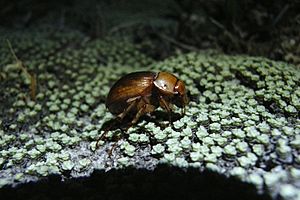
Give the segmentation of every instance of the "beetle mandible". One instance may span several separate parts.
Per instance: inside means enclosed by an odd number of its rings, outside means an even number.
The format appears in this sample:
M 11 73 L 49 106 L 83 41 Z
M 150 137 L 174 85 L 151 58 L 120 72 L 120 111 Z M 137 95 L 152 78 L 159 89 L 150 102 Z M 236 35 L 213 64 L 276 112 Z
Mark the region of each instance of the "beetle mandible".
M 140 117 L 147 113 L 151 113 L 159 106 L 168 112 L 169 116 L 169 120 L 171 124 L 172 105 L 174 104 L 178 107 L 184 109 L 188 102 L 187 92 L 186 91 L 184 82 L 171 73 L 165 72 L 161 72 L 142 71 L 138 72 L 134 72 L 126 75 L 121 78 L 114 84 L 110 90 L 106 100 L 106 106 L 111 113 L 117 116 L 117 118 L 121 123 L 125 117 L 132 117 L 130 125 L 132 125 L 136 123 Z M 104 133 L 99 139 L 100 140 L 104 137 Z

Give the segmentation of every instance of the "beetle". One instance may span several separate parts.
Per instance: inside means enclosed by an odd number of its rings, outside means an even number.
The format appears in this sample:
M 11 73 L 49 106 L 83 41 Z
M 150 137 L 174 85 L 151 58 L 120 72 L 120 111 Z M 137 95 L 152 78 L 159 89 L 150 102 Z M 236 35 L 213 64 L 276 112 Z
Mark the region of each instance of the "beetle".
M 174 75 L 168 72 L 139 71 L 128 74 L 119 79 L 111 88 L 106 99 L 106 106 L 111 113 L 117 116 L 118 121 L 122 122 L 125 117 L 129 117 L 130 121 L 130 126 L 136 123 L 140 117 L 148 113 L 152 113 L 156 108 L 161 107 L 169 113 L 169 121 L 171 124 L 171 116 L 173 104 L 180 108 L 184 109 L 188 102 L 187 92 L 183 81 L 179 79 Z M 98 142 L 104 137 L 105 133 L 99 138 Z

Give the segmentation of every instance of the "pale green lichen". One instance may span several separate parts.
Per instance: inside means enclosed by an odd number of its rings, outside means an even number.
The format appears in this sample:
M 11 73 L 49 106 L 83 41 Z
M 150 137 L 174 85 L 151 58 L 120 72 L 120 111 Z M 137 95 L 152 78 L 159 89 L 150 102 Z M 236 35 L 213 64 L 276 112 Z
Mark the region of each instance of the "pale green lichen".
M 158 145 L 154 145 L 152 148 L 152 152 L 151 150 L 152 154 L 160 154 L 164 152 L 165 151 L 165 147 L 161 144 L 156 144 Z
M 82 158 L 84 159 L 80 159 L 77 164 L 77 165 L 74 166 L 74 168 L 77 168 L 75 169 L 81 171 L 88 167 L 91 163 L 91 160 L 88 158 Z
M 65 161 L 61 164 L 62 169 L 68 171 L 72 170 L 75 164 L 73 163 L 71 162 L 73 161 L 67 160 Z
M 127 157 L 122 157 L 117 160 L 118 162 L 121 166 L 125 166 L 126 167 L 130 165 L 129 160 L 129 158 Z
M 139 134 L 134 133 L 130 133 L 129 138 L 128 139 L 132 142 L 137 142 L 139 139 Z
M 132 145 L 127 142 L 123 143 L 125 144 L 122 144 L 121 148 L 124 149 L 124 153 L 129 156 L 133 156 L 135 153 L 136 148 Z
M 226 145 L 224 148 L 224 153 L 228 155 L 233 156 L 237 154 L 236 148 L 234 146 L 230 145 Z

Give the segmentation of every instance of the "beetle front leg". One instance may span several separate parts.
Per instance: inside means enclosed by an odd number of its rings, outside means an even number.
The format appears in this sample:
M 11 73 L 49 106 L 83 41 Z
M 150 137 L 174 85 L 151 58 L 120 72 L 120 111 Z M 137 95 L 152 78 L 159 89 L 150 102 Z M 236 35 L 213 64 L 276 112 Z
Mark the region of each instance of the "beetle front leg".
M 169 123 L 172 124 L 172 119 L 171 115 L 172 111 L 169 105 L 169 103 L 167 103 L 165 99 L 161 96 L 159 96 L 159 99 L 161 107 L 162 107 L 166 110 L 167 110 L 169 117 Z

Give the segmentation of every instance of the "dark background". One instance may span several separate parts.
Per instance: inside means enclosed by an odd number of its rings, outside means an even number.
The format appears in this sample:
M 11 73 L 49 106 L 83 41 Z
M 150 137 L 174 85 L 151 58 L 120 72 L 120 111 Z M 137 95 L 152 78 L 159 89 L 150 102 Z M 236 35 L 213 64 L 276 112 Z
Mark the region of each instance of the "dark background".
M 92 37 L 99 38 L 114 35 L 131 35 L 136 43 L 141 43 L 149 40 L 154 45 L 150 47 L 145 44 L 145 51 L 155 59 L 162 59 L 171 55 L 176 51 L 191 51 L 201 49 L 216 49 L 229 54 L 245 54 L 257 56 L 263 56 L 277 60 L 283 60 L 294 63 L 293 59 L 285 58 L 289 50 L 283 43 L 287 40 L 294 39 L 299 43 L 300 21 L 300 0 L 212 0 L 208 1 L 204 0 L 141 0 L 104 0 L 100 1 L 94 0 L 85 1 L 77 0 L 44 1 L 38 0 L 12 0 L 10 1 L 0 1 L 0 26 L 23 29 L 29 28 L 42 24 L 50 24 L 60 28 L 70 28 L 79 30 Z
M 270 200 L 271 198 L 267 195 L 258 195 L 254 186 L 241 182 L 234 178 L 230 178 L 208 171 L 200 173 L 198 169 L 192 169 L 184 170 L 177 168 L 172 168 L 165 166 L 160 166 L 153 171 L 138 169 L 112 170 L 108 172 L 99 171 L 93 173 L 92 177 L 68 180 L 61 182 L 59 177 L 48 177 L 36 183 L 31 183 L 13 188 L 5 188 L 0 190 L 1 199 L 62 199 L 66 200 L 77 199 L 87 199 L 91 200 L 98 199 L 107 199 L 111 200 L 126 199 L 198 199 L 224 200 L 226 199 L 235 200 Z

